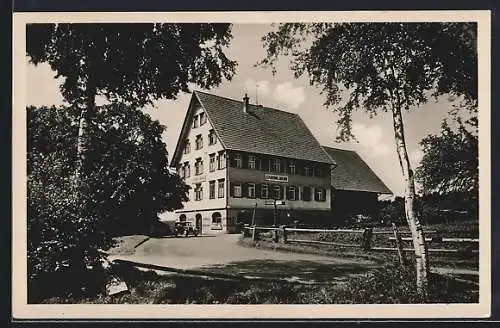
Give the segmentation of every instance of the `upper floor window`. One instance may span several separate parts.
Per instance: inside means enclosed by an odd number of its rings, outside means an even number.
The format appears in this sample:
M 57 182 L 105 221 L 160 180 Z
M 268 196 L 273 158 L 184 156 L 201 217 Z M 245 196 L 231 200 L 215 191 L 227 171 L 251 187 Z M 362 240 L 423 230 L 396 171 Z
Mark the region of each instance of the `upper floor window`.
M 288 192 L 287 199 L 290 200 L 297 200 L 296 195 L 297 197 L 296 191 L 297 191 L 295 187 L 294 186 L 290 186 L 289 188 L 288 186 Z
M 185 178 L 189 178 L 190 176 L 190 166 L 189 162 L 185 162 L 182 168 L 182 176 Z
M 315 201 L 326 201 L 326 192 L 324 188 L 315 188 Z
M 190 151 L 191 145 L 189 140 L 187 140 L 184 147 L 183 153 L 186 154 L 190 153 Z
M 217 137 L 214 130 L 212 130 L 214 129 L 210 130 L 209 135 L 209 145 L 213 145 L 217 143 Z
M 209 155 L 209 171 L 211 172 L 215 171 L 215 153 Z
M 203 138 L 201 134 L 196 136 L 196 149 L 198 150 L 203 148 Z
M 235 167 L 238 168 L 242 168 L 242 157 L 240 153 L 236 153 L 235 156 Z
M 203 198 L 203 192 L 202 185 L 200 184 L 196 184 L 195 189 L 195 200 L 198 201 L 202 200 Z
M 200 122 L 200 126 L 204 125 L 207 121 L 207 118 L 205 113 L 203 112 L 202 111 L 199 115 Z
M 255 155 L 249 155 L 248 158 L 248 168 L 251 169 L 256 169 L 256 162 Z
M 247 186 L 247 192 L 248 198 L 255 198 L 255 184 L 253 183 L 249 183 Z
M 290 174 L 296 174 L 296 166 L 294 162 L 292 161 L 291 160 L 288 164 L 288 169 Z
M 242 197 L 242 184 L 240 183 L 233 183 L 232 186 L 233 196 L 236 197 Z
M 310 167 L 305 166 L 304 169 L 304 175 L 307 176 L 311 176 L 311 171 Z
M 318 167 L 315 167 L 314 170 L 314 175 L 317 177 L 322 177 L 324 176 L 323 169 Z
M 193 118 L 193 128 L 197 128 L 199 125 L 198 117 L 196 114 Z
M 269 193 L 268 186 L 267 184 L 262 184 L 261 187 L 261 198 L 263 199 L 267 199 L 269 197 Z
M 281 163 L 280 159 L 274 159 L 273 164 L 273 168 L 274 172 L 280 172 L 281 170 Z
M 224 179 L 220 179 L 219 181 L 218 179 L 218 198 L 223 198 L 224 196 L 225 185 L 225 181 Z
M 199 159 L 196 159 L 195 168 L 195 174 L 197 175 L 201 175 L 203 172 L 203 162 L 201 158 L 197 158 Z
M 214 199 L 215 197 L 215 180 L 209 182 L 209 199 Z
M 274 199 L 278 199 L 278 200 L 282 199 L 282 187 L 279 185 L 275 185 L 274 188 Z
M 224 152 L 220 152 L 218 156 L 218 169 L 222 169 L 226 168 L 226 157 Z

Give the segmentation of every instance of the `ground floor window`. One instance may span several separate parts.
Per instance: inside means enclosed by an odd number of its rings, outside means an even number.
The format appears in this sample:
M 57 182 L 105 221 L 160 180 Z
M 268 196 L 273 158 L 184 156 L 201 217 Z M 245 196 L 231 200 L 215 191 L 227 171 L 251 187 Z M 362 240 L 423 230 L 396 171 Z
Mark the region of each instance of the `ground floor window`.
M 326 192 L 324 188 L 315 188 L 315 201 L 326 201 Z
M 218 230 L 222 229 L 222 217 L 220 213 L 221 212 L 214 212 L 212 215 L 212 230 Z
M 253 183 L 249 183 L 248 186 L 248 198 L 255 198 L 255 184 Z
M 269 197 L 269 193 L 268 186 L 267 184 L 262 184 L 261 187 L 261 198 L 263 199 L 267 199 Z
M 179 221 L 181 222 L 185 222 L 186 220 L 186 215 L 185 214 L 181 214 L 179 217 Z

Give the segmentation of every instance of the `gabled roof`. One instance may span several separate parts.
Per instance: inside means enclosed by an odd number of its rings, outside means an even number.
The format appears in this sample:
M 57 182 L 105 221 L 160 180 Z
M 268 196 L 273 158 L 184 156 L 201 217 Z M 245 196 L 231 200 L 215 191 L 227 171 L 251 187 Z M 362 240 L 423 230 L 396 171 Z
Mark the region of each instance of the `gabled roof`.
M 323 148 L 330 157 L 336 162 L 337 166 L 332 169 L 331 181 L 332 187 L 339 190 L 356 191 L 363 191 L 384 194 L 392 194 L 392 192 L 355 151 L 339 149 L 323 146 Z
M 302 120 L 299 115 L 258 105 L 249 104 L 247 112 L 243 112 L 243 102 L 194 90 L 193 94 L 204 109 L 208 118 L 225 149 L 277 156 L 333 164 L 332 160 L 324 151 L 319 143 Z M 189 128 L 189 121 L 192 114 L 187 113 L 182 130 Z M 181 150 L 178 144 L 174 158 Z M 183 137 L 183 131 L 179 143 Z

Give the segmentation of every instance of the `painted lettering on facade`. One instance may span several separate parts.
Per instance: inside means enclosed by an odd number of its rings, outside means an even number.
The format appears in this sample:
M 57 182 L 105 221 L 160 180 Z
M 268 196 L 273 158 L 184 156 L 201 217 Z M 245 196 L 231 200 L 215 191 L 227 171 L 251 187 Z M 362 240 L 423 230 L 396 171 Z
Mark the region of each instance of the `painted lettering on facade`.
M 268 181 L 273 182 L 277 182 L 288 183 L 288 176 L 271 174 L 265 174 L 265 180 Z

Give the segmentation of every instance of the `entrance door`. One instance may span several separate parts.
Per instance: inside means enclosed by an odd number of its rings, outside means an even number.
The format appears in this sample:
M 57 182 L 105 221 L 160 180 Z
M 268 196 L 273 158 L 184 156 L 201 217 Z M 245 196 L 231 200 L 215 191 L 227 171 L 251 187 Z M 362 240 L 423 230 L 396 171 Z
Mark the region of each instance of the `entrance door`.
M 202 218 L 201 214 L 196 214 L 196 227 L 198 230 L 200 235 L 201 233 L 202 235 Z

